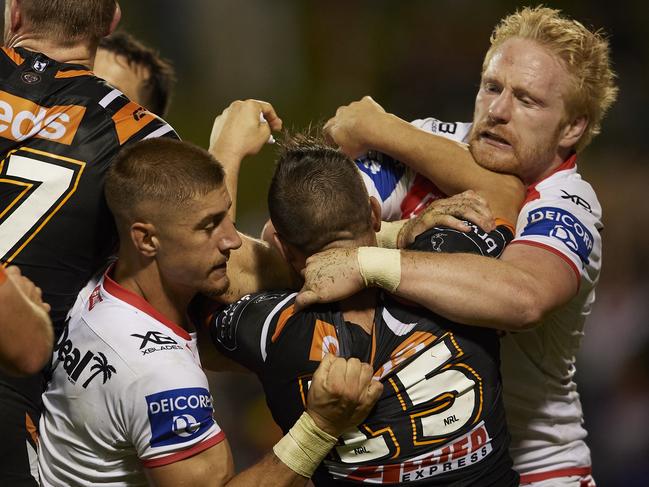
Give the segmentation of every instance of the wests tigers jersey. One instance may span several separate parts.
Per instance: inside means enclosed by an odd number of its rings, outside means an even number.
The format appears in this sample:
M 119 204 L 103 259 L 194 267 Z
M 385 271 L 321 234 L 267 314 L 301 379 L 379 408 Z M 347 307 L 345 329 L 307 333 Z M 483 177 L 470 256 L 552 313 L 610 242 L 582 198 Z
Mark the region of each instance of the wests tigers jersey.
M 384 390 L 374 409 L 362 424 L 344 434 L 312 478 L 317 486 L 357 484 L 499 486 L 518 485 L 518 476 L 512 469 L 508 449 L 509 439 L 501 397 L 498 333 L 489 329 L 459 325 L 421 308 L 404 304 L 385 294 L 378 295 L 372 335 L 345 320 L 337 304 L 315 306 L 295 314 L 294 305 L 296 293 L 268 292 L 246 296 L 219 313 L 210 325 L 213 341 L 222 353 L 255 371 L 261 379 L 270 409 L 276 422 L 286 433 L 303 412 L 312 375 L 325 354 L 330 353 L 345 357 L 356 357 L 371 364 L 375 371 L 375 379 L 383 382 Z M 419 237 L 413 247 L 422 250 L 470 252 L 498 256 L 513 234 L 507 227 L 501 226 L 489 235 L 474 227 L 472 232 L 464 233 L 446 228 L 434 228 Z
M 114 225 L 103 196 L 103 179 L 112 160 L 123 145 L 146 138 L 161 136 L 178 137 L 170 126 L 108 85 L 83 66 L 59 63 L 39 53 L 19 48 L 14 49 L 2 48 L 0 56 L 0 262 L 15 264 L 43 290 L 43 299 L 52 306 L 51 316 L 55 323 L 62 323 L 78 292 L 104 261 L 116 244 Z

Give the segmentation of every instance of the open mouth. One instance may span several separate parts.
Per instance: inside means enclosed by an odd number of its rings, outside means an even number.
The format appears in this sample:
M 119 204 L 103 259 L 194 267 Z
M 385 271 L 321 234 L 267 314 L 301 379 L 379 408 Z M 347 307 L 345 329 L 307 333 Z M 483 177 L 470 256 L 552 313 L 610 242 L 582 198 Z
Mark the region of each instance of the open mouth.
M 480 137 L 493 145 L 510 148 L 511 144 L 504 138 L 492 132 L 486 131 L 480 132 Z

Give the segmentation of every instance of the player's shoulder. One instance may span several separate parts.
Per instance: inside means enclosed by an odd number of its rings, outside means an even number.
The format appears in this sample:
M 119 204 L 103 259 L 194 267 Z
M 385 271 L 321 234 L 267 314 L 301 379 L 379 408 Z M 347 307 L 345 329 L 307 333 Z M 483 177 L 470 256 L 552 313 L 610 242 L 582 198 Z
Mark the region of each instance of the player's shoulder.
M 426 118 L 413 120 L 411 124 L 423 130 L 458 142 L 467 142 L 469 133 L 473 124 L 465 122 L 445 122 L 433 117 L 428 117 Z
M 581 177 L 573 160 L 540 182 L 528 188 L 528 194 L 523 209 L 524 211 L 537 213 L 541 208 L 555 209 L 560 213 L 566 213 L 576 216 L 601 229 L 602 208 L 595 191 L 591 185 Z
M 252 328 L 252 322 L 262 327 L 262 335 L 266 330 L 266 335 L 274 327 L 282 315 L 292 314 L 290 310 L 294 310 L 294 304 L 297 293 L 293 291 L 271 291 L 245 295 L 235 302 L 221 309 L 215 316 L 214 339 L 227 350 L 235 350 L 237 346 L 237 333 L 239 326 L 243 323 L 248 323 Z
M 186 359 L 191 361 L 192 357 L 186 348 L 191 340 L 190 335 L 179 327 L 173 328 L 163 325 L 156 319 L 135 304 L 129 303 L 116 297 L 105 289 L 103 285 L 98 284 L 88 298 L 82 309 L 77 311 L 85 324 L 107 348 L 111 349 L 128 368 L 136 375 L 148 374 L 160 368 L 164 362 L 170 361 L 175 362 Z

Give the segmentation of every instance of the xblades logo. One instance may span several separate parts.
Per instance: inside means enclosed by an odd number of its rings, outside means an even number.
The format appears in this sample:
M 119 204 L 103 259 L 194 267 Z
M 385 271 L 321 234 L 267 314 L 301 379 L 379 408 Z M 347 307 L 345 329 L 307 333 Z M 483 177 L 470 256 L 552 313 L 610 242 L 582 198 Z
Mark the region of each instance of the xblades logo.
M 167 336 L 160 332 L 156 331 L 149 331 L 144 335 L 136 334 L 132 334 L 131 336 L 142 339 L 142 342 L 140 346 L 140 350 L 144 348 L 149 342 L 157 345 L 172 344 L 178 344 L 175 340 Z
M 148 331 L 145 335 L 137 334 L 131 334 L 132 337 L 141 339 L 140 349 L 144 355 L 157 351 L 164 350 L 182 349 L 174 339 L 158 331 Z M 159 345 L 161 346 L 157 349 L 155 346 L 146 348 L 148 344 Z

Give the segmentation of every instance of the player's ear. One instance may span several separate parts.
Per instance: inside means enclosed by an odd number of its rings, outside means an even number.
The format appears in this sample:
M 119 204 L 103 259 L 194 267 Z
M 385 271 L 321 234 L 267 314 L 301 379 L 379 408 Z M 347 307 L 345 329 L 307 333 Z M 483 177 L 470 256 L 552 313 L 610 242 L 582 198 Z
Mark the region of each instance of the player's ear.
M 156 232 L 155 226 L 151 223 L 135 222 L 130 226 L 130 234 L 131 240 L 135 248 L 138 252 L 146 257 L 150 258 L 154 258 L 159 248 L 159 243 Z
M 381 227 L 381 206 L 377 199 L 373 196 L 369 196 L 369 202 L 371 210 L 372 227 L 375 232 L 379 231 Z
M 588 118 L 584 114 L 567 123 L 565 127 L 563 128 L 559 142 L 559 146 L 566 149 L 572 149 L 578 142 L 587 128 L 589 123 Z
M 9 26 L 5 26 L 5 30 L 9 27 L 10 32 L 14 33 L 18 31 L 22 25 L 23 19 L 21 8 L 22 8 L 20 0 L 6 0 L 5 6 L 8 11 L 9 15 L 5 15 L 5 21 L 9 21 Z
M 115 9 L 111 23 L 105 35 L 109 35 L 115 31 L 121 19 L 121 8 L 119 4 L 116 0 L 115 5 Z
M 306 260 L 306 256 L 292 245 L 283 241 L 277 233 L 274 233 L 275 244 L 282 256 L 293 268 L 296 272 L 300 273 L 305 266 Z

